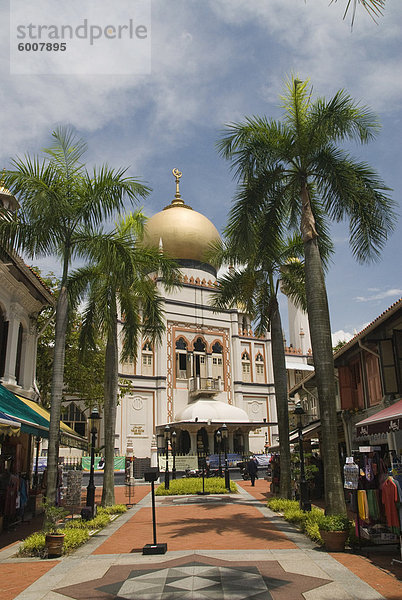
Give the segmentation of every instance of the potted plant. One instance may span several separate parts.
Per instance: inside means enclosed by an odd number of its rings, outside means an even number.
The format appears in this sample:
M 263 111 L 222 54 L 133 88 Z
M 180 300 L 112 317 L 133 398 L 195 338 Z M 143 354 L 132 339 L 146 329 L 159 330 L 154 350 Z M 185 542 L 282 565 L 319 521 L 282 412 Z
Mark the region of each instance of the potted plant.
M 332 552 L 343 551 L 345 547 L 345 544 L 349 534 L 351 523 L 347 516 L 343 514 L 327 515 L 323 515 L 318 520 L 319 533 L 324 543 L 326 550 Z
M 63 551 L 64 538 L 65 534 L 59 527 L 59 521 L 65 517 L 68 513 L 64 508 L 54 506 L 45 499 L 43 503 L 44 513 L 44 524 L 43 529 L 46 533 L 45 540 L 45 544 L 47 551 L 49 557 L 61 556 Z

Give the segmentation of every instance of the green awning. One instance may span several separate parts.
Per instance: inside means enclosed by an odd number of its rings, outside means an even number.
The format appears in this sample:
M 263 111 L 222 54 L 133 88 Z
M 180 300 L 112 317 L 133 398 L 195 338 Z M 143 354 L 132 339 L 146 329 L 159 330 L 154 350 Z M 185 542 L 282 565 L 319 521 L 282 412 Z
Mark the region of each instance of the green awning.
M 27 433 L 45 438 L 49 437 L 49 422 L 28 406 L 14 394 L 1 384 L 0 385 L 0 410 L 14 419 L 21 422 L 21 431 Z

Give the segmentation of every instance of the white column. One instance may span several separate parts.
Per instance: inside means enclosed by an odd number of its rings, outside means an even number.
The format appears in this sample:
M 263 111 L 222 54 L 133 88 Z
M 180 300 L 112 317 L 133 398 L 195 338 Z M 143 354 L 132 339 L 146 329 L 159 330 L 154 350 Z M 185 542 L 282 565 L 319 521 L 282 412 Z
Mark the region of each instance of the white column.
M 190 450 L 191 454 L 197 454 L 197 432 L 190 432 L 191 448 Z
M 214 432 L 208 432 L 208 436 L 209 450 L 210 454 L 214 454 Z
M 3 382 L 12 385 L 16 385 L 15 371 L 19 329 L 20 321 L 18 312 L 15 305 L 11 305 L 9 312 L 9 320 L 6 355 Z

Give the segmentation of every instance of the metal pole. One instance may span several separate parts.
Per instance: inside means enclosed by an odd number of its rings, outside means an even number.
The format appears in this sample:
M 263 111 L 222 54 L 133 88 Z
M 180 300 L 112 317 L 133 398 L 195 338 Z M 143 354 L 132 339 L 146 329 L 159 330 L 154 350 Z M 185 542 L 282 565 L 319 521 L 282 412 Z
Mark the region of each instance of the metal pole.
M 155 546 L 157 544 L 156 531 L 156 520 L 155 501 L 154 484 L 154 480 L 152 480 L 151 483 L 151 489 L 152 505 L 152 509 L 153 529 L 153 542 Z
M 230 491 L 230 478 L 228 466 L 227 451 L 227 442 L 228 438 L 225 438 L 224 443 L 225 464 L 225 486 L 228 491 Z
M 95 446 L 97 430 L 94 426 L 91 431 L 91 452 L 90 471 L 90 475 L 89 482 L 87 488 L 87 492 L 86 505 L 91 507 L 92 511 L 92 516 L 94 516 L 95 494 L 94 473 Z
M 219 464 L 218 471 L 219 477 L 222 477 L 222 472 L 221 455 L 221 440 L 219 443 L 219 452 L 218 456 Z
M 176 434 L 177 433 L 173 432 L 172 437 L 172 452 L 173 458 L 172 475 L 172 479 L 176 479 L 176 461 L 175 463 L 176 457 Z
M 169 468 L 168 464 L 169 452 L 169 441 L 167 437 L 166 442 L 166 458 L 165 477 L 165 489 L 169 489 L 170 485 L 169 476 Z
M 311 503 L 309 499 L 309 494 L 307 482 L 305 476 L 305 469 L 304 454 L 303 443 L 302 424 L 299 420 L 298 427 L 299 448 L 300 460 L 300 508 L 304 511 L 311 511 Z

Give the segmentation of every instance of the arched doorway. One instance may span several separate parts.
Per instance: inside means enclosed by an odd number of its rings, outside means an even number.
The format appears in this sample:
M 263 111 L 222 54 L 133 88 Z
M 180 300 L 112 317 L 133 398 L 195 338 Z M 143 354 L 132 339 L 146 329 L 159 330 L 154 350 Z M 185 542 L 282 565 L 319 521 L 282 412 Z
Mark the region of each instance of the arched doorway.
M 179 433 L 178 439 L 177 452 L 180 454 L 188 454 L 191 448 L 191 440 L 189 432 L 186 430 L 180 430 Z
M 205 428 L 202 428 L 198 430 L 197 435 L 197 453 L 200 454 L 209 454 L 209 447 L 208 436 L 207 432 Z

